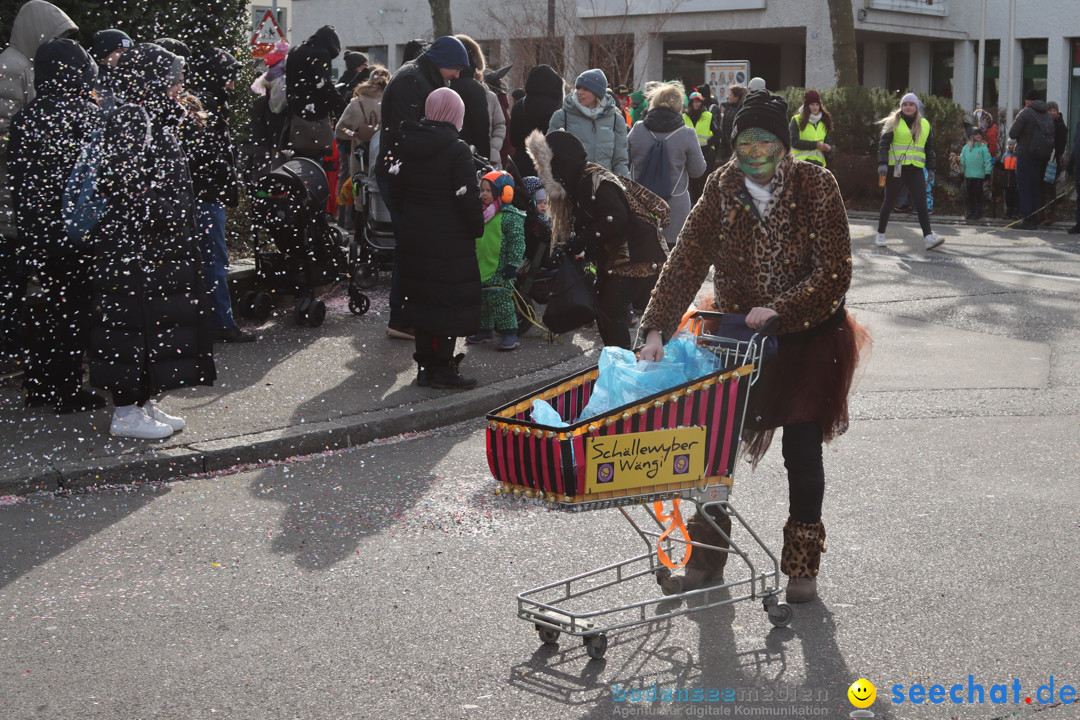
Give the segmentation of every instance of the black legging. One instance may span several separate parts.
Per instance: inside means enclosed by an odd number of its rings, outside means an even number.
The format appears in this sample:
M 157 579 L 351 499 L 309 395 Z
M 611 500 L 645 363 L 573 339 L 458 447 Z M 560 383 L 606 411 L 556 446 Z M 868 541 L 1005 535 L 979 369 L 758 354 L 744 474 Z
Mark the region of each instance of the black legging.
M 820 522 L 825 483 L 822 452 L 823 436 L 821 425 L 815 421 L 783 426 L 782 443 L 782 452 L 788 475 L 789 493 L 789 514 L 796 521 L 810 524 Z
M 420 357 L 429 362 L 447 363 L 453 360 L 457 337 L 437 335 L 429 331 L 414 327 L 414 339 L 417 361 L 421 362 Z
M 880 211 L 877 232 L 884 233 L 892 210 L 896 203 L 904 187 L 907 187 L 912 204 L 916 211 L 924 237 L 932 233 L 926 202 L 926 184 L 922 169 L 913 165 L 903 165 L 900 179 L 893 176 L 893 166 L 889 167 L 885 189 L 885 197 Z
M 598 297 L 598 308 L 597 326 L 603 342 L 605 346 L 615 346 L 633 350 L 633 341 L 629 326 L 629 312 L 632 304 L 637 305 L 644 299 L 647 305 L 647 295 L 655 283 L 656 277 L 627 277 L 609 274 L 599 278 L 597 283 Z

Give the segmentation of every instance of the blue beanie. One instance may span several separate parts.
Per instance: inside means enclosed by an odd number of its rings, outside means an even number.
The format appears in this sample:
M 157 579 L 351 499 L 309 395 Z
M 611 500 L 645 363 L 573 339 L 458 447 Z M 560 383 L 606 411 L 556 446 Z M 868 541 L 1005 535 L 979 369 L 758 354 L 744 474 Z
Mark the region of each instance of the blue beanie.
M 468 54 L 462 42 L 453 36 L 442 36 L 433 42 L 423 54 L 438 68 L 449 69 L 458 69 L 471 67 Z
M 597 68 L 593 68 L 582 73 L 578 76 L 575 82 L 575 88 L 583 88 L 591 92 L 602 100 L 607 94 L 608 81 L 603 71 Z

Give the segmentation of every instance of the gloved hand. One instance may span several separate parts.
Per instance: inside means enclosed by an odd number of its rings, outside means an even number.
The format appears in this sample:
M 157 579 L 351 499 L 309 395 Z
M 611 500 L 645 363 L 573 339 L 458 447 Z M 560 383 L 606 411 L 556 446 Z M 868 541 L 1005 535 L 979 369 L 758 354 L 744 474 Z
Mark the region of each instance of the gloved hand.
M 502 278 L 508 280 L 516 278 L 518 273 L 516 267 L 512 266 L 504 267 L 501 273 Z
M 884 176 L 888 174 L 888 170 L 889 166 L 886 164 L 882 164 L 878 166 L 878 172 L 879 176 Z

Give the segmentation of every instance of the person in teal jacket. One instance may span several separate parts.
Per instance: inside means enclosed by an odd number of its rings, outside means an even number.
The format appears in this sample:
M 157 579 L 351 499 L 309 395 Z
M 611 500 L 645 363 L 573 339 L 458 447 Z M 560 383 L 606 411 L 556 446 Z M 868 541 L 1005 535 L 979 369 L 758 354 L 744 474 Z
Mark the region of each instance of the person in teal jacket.
M 511 204 L 514 196 L 514 180 L 507 172 L 497 170 L 485 174 L 481 180 L 481 200 L 484 206 L 484 234 L 476 240 L 477 258 L 480 266 L 481 286 L 481 331 L 466 338 L 468 344 L 493 343 L 495 329 L 502 337 L 495 349 L 502 351 L 511 351 L 519 347 L 517 317 L 513 298 L 514 282 L 525 251 L 524 227 L 524 214 Z
M 984 192 L 985 178 L 992 172 L 992 161 L 981 130 L 975 129 L 969 142 L 963 147 L 960 157 L 961 168 L 964 174 L 967 199 L 967 221 L 979 220 L 983 216 L 984 208 Z

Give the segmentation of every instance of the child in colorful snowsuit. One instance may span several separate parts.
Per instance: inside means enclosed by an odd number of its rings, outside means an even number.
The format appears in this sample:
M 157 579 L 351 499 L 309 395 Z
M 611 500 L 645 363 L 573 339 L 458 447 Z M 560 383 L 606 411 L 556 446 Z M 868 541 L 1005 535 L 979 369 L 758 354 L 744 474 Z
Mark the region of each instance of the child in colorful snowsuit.
M 1017 158 L 1015 154 L 1016 144 L 1016 139 L 1009 139 L 1006 151 L 1002 159 L 1002 163 L 1004 170 L 1004 214 L 1007 219 L 1021 219 L 1019 209 L 1020 205 L 1017 181 Z
M 481 183 L 481 199 L 484 206 L 484 234 L 475 242 L 482 284 L 481 331 L 465 339 L 468 344 L 480 344 L 494 342 L 493 329 L 502 336 L 495 349 L 502 351 L 511 351 L 519 347 L 517 318 L 513 297 L 514 281 L 525 251 L 524 225 L 524 213 L 513 206 L 514 181 L 508 173 L 501 171 L 492 171 L 483 176 Z
M 967 202 L 967 213 L 966 220 L 978 220 L 983 216 L 985 178 L 992 171 L 992 161 L 981 130 L 976 128 L 972 134 L 970 141 L 964 145 L 960 155 L 960 163 L 965 179 Z

